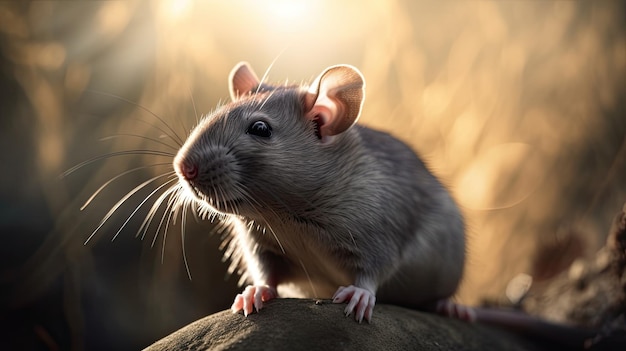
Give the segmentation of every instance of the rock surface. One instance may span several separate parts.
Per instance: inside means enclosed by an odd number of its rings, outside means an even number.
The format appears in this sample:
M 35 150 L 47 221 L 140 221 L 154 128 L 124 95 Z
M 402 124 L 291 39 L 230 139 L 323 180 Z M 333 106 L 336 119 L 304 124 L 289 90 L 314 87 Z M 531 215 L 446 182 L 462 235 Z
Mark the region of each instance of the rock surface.
M 150 351 L 173 350 L 244 350 L 428 350 L 517 350 L 521 351 L 542 350 L 540 345 L 507 332 L 477 324 L 472 324 L 449 318 L 390 305 L 377 305 L 371 324 L 364 323 L 360 325 L 350 317 L 344 318 L 342 314 L 345 304 L 333 304 L 328 300 L 294 299 L 278 299 L 267 303 L 261 312 L 250 315 L 246 318 L 241 314 L 233 314 L 229 311 L 223 311 L 206 317 L 188 325 L 144 349 Z

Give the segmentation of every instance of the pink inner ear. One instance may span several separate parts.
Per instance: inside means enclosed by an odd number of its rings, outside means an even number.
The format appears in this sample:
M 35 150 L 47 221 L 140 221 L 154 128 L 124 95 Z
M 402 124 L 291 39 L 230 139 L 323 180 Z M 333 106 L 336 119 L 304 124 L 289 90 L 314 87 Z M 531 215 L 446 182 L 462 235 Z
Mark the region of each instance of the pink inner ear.
M 323 136 L 327 135 L 327 128 L 329 119 L 328 114 L 331 112 L 323 106 L 315 105 L 310 111 L 306 113 L 306 118 L 312 121 L 316 124 L 316 134 L 321 140 Z
M 317 97 L 310 111 L 306 113 L 306 117 L 310 120 L 317 120 L 316 123 L 318 127 L 318 136 L 322 138 L 337 134 L 334 128 L 338 123 L 339 113 L 343 112 L 340 105 L 339 107 L 338 104 L 326 95 L 326 92 L 321 92 Z
M 250 91 L 259 85 L 259 80 L 258 78 L 250 66 L 244 62 L 240 62 L 231 72 L 229 82 L 230 95 L 232 100 L 235 101 L 240 97 L 250 93 Z
M 323 119 L 318 115 L 314 117 L 313 121 L 315 124 L 315 133 L 318 138 L 318 139 L 322 139 L 322 131 L 321 131 L 324 124 Z

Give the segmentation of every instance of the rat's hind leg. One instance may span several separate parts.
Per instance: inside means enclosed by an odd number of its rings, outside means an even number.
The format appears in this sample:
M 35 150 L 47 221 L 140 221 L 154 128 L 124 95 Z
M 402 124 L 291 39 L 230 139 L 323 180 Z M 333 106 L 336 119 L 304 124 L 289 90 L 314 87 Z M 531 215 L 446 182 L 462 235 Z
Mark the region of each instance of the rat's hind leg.
M 476 311 L 472 307 L 455 303 L 449 298 L 445 298 L 439 300 L 435 302 L 435 312 L 442 315 L 459 319 L 470 322 L 475 322 L 477 319 Z
M 242 293 L 237 295 L 231 307 L 231 312 L 236 313 L 242 310 L 245 316 L 252 313 L 256 309 L 257 313 L 263 306 L 263 302 L 266 302 L 278 296 L 276 288 L 268 285 L 248 285 Z

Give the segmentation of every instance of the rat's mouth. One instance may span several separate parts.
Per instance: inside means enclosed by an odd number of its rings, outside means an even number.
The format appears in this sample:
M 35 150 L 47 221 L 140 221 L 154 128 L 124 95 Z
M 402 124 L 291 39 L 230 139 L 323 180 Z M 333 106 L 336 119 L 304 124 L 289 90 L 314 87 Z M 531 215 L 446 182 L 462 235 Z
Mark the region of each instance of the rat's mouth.
M 210 195 L 213 194 L 224 194 L 224 192 L 219 190 L 214 189 L 207 191 L 188 181 L 181 181 L 181 186 L 185 189 L 187 194 L 194 200 L 209 206 L 219 212 L 237 214 L 238 210 L 244 203 L 244 199 L 238 197 L 231 199 L 226 199 L 222 196 Z
M 202 194 L 199 189 L 194 186 L 187 181 L 182 180 L 178 182 L 184 190 L 187 196 L 192 198 L 194 200 L 199 201 L 203 201 L 204 196 Z

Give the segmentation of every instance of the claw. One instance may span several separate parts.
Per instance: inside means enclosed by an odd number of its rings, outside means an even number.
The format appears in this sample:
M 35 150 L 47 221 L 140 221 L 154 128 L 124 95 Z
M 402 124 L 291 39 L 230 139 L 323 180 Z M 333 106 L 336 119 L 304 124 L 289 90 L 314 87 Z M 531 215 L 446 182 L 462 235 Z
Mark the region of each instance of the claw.
M 342 303 L 348 301 L 348 304 L 344 310 L 345 315 L 348 316 L 355 312 L 355 320 L 360 323 L 365 319 L 370 323 L 372 317 L 376 299 L 374 293 L 368 290 L 351 285 L 347 287 L 340 286 L 333 296 L 333 303 Z
M 258 312 L 263 306 L 263 302 L 266 302 L 278 296 L 275 288 L 267 285 L 248 285 L 241 294 L 237 294 L 231 307 L 231 311 L 234 313 L 238 313 L 239 311 L 243 311 L 244 315 L 247 316 L 256 310 Z

